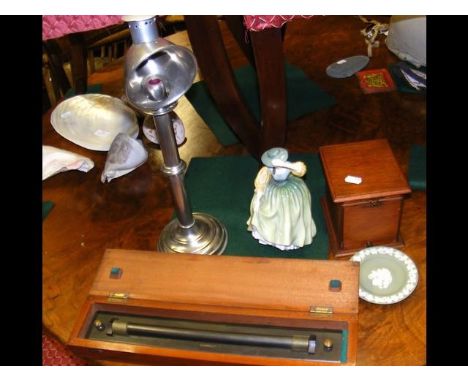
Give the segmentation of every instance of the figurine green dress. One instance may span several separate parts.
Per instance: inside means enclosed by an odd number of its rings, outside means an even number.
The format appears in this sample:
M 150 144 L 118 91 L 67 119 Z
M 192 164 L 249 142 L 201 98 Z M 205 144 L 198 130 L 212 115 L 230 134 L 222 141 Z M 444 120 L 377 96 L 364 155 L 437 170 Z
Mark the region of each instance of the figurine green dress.
M 264 153 L 261 159 L 265 166 L 259 172 L 255 181 L 255 189 L 250 208 L 250 217 L 247 222 L 248 229 L 261 244 L 271 245 L 283 250 L 289 250 L 299 248 L 312 243 L 313 238 L 316 234 L 316 227 L 312 217 L 311 204 L 311 197 L 308 187 L 301 178 L 306 173 L 306 165 L 302 162 L 287 162 L 288 152 L 282 148 L 272 148 Z

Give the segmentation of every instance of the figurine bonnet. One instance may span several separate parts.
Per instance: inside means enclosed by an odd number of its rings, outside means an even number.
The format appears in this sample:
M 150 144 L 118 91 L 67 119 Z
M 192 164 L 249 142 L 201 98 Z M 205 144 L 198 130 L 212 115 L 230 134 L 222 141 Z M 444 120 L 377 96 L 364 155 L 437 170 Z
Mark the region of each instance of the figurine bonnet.
M 282 250 L 289 250 L 299 248 L 312 243 L 312 239 L 316 234 L 316 227 L 312 217 L 311 206 L 311 195 L 305 183 L 301 178 L 306 172 L 306 165 L 302 162 L 288 162 L 288 151 L 283 148 L 272 148 L 264 153 L 261 158 L 262 162 L 265 166 L 261 168 L 255 180 L 255 189 L 250 208 L 250 217 L 247 222 L 248 229 L 260 243 L 274 246 Z

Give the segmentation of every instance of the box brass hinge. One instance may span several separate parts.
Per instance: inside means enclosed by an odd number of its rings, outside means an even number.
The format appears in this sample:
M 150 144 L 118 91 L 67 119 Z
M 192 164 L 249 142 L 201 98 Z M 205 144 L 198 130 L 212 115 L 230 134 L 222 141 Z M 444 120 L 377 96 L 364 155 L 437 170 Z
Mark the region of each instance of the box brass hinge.
M 128 293 L 118 292 L 111 292 L 108 297 L 109 302 L 110 301 L 114 301 L 119 302 L 126 301 L 128 298 Z
M 311 306 L 310 311 L 311 313 L 324 314 L 331 314 L 333 313 L 333 309 L 332 307 L 316 306 Z

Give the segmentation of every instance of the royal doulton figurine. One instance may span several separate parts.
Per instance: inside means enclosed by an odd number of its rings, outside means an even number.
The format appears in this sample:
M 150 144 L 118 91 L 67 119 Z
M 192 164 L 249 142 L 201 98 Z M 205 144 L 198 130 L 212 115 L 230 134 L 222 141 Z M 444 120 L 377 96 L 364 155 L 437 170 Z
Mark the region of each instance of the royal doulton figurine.
M 262 162 L 265 166 L 261 168 L 255 180 L 255 189 L 250 208 L 250 217 L 247 222 L 248 229 L 261 244 L 271 245 L 282 250 L 296 249 L 312 243 L 313 238 L 316 234 L 316 227 L 312 217 L 311 204 L 311 196 L 308 188 L 301 178 L 307 171 L 306 165 L 302 162 L 288 162 L 288 151 L 283 148 L 272 148 L 264 153 L 261 158 Z

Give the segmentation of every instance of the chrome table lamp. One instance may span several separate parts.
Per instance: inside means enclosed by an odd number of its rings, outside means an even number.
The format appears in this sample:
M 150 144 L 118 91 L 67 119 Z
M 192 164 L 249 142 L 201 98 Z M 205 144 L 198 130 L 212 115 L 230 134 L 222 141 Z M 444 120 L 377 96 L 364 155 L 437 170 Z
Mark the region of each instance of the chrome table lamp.
M 180 159 L 170 115 L 176 106 L 178 101 L 190 88 L 196 74 L 197 67 L 195 57 L 189 49 L 175 45 L 159 36 L 155 17 L 123 17 L 128 23 L 133 43 L 125 55 L 125 92 L 130 103 L 140 111 L 153 117 L 163 157 L 162 172 L 168 177 L 175 206 L 176 218 L 169 222 L 161 233 L 157 248 L 160 252 L 169 252 L 203 254 L 210 255 L 223 253 L 227 243 L 227 232 L 225 226 L 214 217 L 204 213 L 193 213 L 184 183 L 186 164 Z

